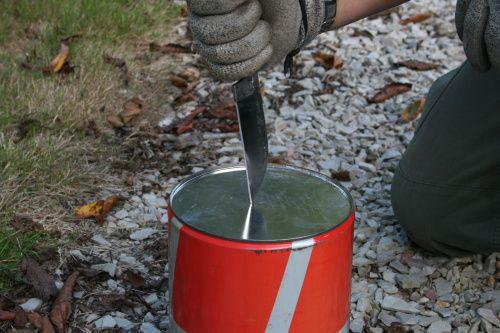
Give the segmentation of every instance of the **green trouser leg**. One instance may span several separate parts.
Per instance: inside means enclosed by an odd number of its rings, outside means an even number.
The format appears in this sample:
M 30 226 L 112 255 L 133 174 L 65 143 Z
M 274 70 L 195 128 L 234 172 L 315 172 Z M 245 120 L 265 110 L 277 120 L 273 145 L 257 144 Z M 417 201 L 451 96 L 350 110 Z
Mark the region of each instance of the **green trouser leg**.
M 474 253 L 487 253 L 500 251 L 500 69 L 493 69 L 485 73 L 475 72 L 467 62 L 459 68 L 438 79 L 430 89 L 424 113 L 417 127 L 415 134 L 396 171 L 392 186 L 392 201 L 395 214 L 411 239 L 425 249 L 450 256 L 459 256 Z

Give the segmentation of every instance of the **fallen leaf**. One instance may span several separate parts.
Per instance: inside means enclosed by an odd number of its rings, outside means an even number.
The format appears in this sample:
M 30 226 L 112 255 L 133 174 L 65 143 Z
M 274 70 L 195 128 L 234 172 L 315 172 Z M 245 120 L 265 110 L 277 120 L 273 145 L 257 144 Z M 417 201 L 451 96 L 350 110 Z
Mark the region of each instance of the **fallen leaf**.
M 339 181 L 346 182 L 350 181 L 351 180 L 350 175 L 348 171 L 340 171 L 336 172 L 332 172 L 331 174 L 331 178 Z
M 424 108 L 426 100 L 427 99 L 423 98 L 414 102 L 405 109 L 400 119 L 404 122 L 410 122 L 416 119 L 424 112 Z
M 21 267 L 25 274 L 28 281 L 33 287 L 38 296 L 42 299 L 46 301 L 50 299 L 53 296 L 57 295 L 58 290 L 55 284 L 53 277 L 46 272 L 38 263 L 35 259 L 28 257 L 21 262 Z
M 114 128 L 121 128 L 125 125 L 119 117 L 115 115 L 111 115 L 107 117 L 108 123 Z
M 56 73 L 60 71 L 68 60 L 70 52 L 69 44 L 70 43 L 62 41 L 60 45 L 60 49 L 58 54 L 52 61 L 49 66 L 49 71 L 52 73 Z
M 131 99 L 124 103 L 123 107 L 123 111 L 119 114 L 119 116 L 124 124 L 126 124 L 132 121 L 144 112 L 144 102 L 141 98 L 137 97 L 135 97 Z
M 207 109 L 208 108 L 202 106 L 197 108 L 193 111 L 187 116 L 178 122 L 173 128 L 174 133 L 178 135 L 192 130 L 193 128 L 193 121 L 195 117 L 202 113 L 206 111 Z
M 182 7 L 181 12 L 181 17 L 187 17 L 188 15 L 188 10 L 187 5 L 186 5 Z
M 16 316 L 17 315 L 13 312 L 9 311 L 0 310 L 0 321 L 14 321 Z
M 410 331 L 409 328 L 401 323 L 397 322 L 392 322 L 394 323 L 391 323 L 390 327 L 387 328 L 386 332 L 389 333 L 405 333 Z
M 238 121 L 236 109 L 236 104 L 235 106 L 234 101 L 232 104 L 224 105 L 220 105 L 214 108 L 212 108 L 208 109 L 207 113 L 211 116 L 215 118 L 222 119 L 227 119 L 233 121 Z
M 187 94 L 182 95 L 178 97 L 175 99 L 175 103 L 180 104 L 178 105 L 183 104 L 189 102 L 194 101 L 198 98 L 197 97 L 191 93 L 187 93 Z
M 268 162 L 274 164 L 283 165 L 287 163 L 286 157 L 283 155 L 277 155 L 275 156 L 269 156 L 268 158 Z
M 189 87 L 189 83 L 185 79 L 181 77 L 176 75 L 173 75 L 169 77 L 172 84 L 173 85 L 178 88 L 183 89 L 187 88 Z
M 34 326 L 40 330 L 40 333 L 55 333 L 54 327 L 53 326 L 48 316 L 44 316 L 42 317 L 39 313 L 33 312 L 27 314 L 28 319 Z
M 372 98 L 369 98 L 368 101 L 370 103 L 381 103 L 387 100 L 388 99 L 403 93 L 410 91 L 412 87 L 412 84 L 404 83 L 391 83 L 387 85 Z
M 438 68 L 439 66 L 438 64 L 428 63 L 416 60 L 407 60 L 409 61 L 405 61 L 394 63 L 398 67 L 405 67 L 414 70 L 419 71 L 423 71 L 432 70 Z
M 19 327 L 23 327 L 27 325 L 28 320 L 26 312 L 20 307 L 18 305 L 15 310 L 15 313 L 14 326 Z
M 332 69 L 333 68 L 338 69 L 342 68 L 343 64 L 343 62 L 341 58 L 333 54 L 326 53 L 322 52 L 317 52 L 313 57 L 316 61 L 328 69 Z
M 433 13 L 431 12 L 427 12 L 419 14 L 418 14 L 408 18 L 400 20 L 400 24 L 405 25 L 409 24 L 410 23 L 419 23 L 428 19 L 433 16 Z
M 122 277 L 123 281 L 130 283 L 134 288 L 143 288 L 146 284 L 145 280 L 142 276 L 131 271 L 126 271 L 123 275 Z
M 57 333 L 66 333 L 67 327 L 67 322 L 72 312 L 72 308 L 71 303 L 73 291 L 79 274 L 78 272 L 73 272 L 68 278 L 59 293 L 56 299 L 52 309 L 50 313 L 50 318 L 56 329 Z
M 164 54 L 179 53 L 191 53 L 191 45 L 182 45 L 173 43 L 169 43 L 164 45 L 160 45 L 156 43 L 150 43 L 150 51 L 153 52 L 159 52 Z
M 95 218 L 98 224 L 102 225 L 104 222 L 104 220 L 111 210 L 120 200 L 119 196 L 114 195 L 104 200 L 100 200 L 96 202 L 80 207 L 75 210 L 76 216 L 79 218 Z
M 43 226 L 36 222 L 30 217 L 25 215 L 24 215 L 19 214 L 15 215 L 11 223 L 12 228 L 23 233 L 29 232 L 42 231 L 44 230 Z
M 0 295 L 0 310 L 9 309 L 15 307 L 16 303 L 15 301 L 5 295 Z
M 179 76 L 189 82 L 191 82 L 198 81 L 200 77 L 200 71 L 197 69 L 193 67 L 186 67 L 182 72 L 178 74 Z

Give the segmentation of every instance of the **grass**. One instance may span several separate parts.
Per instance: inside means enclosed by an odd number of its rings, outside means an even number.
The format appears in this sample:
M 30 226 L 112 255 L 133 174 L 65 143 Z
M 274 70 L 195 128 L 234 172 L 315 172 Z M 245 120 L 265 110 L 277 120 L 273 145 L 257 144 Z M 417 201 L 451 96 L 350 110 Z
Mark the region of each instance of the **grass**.
M 104 54 L 118 55 L 132 63 L 138 44 L 154 40 L 166 35 L 169 21 L 179 14 L 179 8 L 174 8 L 168 0 L 45 0 L 20 0 L 16 1 L 0 1 L 0 270 L 0 291 L 12 286 L 12 277 L 25 254 L 36 255 L 38 246 L 46 241 L 46 236 L 38 232 L 22 234 L 9 228 L 12 217 L 18 213 L 26 213 L 45 222 L 60 220 L 68 213 L 68 203 L 81 202 L 81 195 L 95 189 L 96 180 L 112 179 L 109 160 L 120 153 L 119 140 L 110 139 L 114 134 L 106 124 L 106 116 L 120 108 L 124 100 L 122 72 L 103 61 Z M 46 75 L 39 71 L 26 70 L 19 65 L 25 61 L 39 65 L 47 65 L 57 55 L 61 39 L 76 34 L 82 34 L 71 45 L 71 63 L 75 65 L 75 72 L 67 75 Z M 89 134 L 89 124 L 96 124 L 102 135 Z M 129 90 L 135 90 L 132 82 Z

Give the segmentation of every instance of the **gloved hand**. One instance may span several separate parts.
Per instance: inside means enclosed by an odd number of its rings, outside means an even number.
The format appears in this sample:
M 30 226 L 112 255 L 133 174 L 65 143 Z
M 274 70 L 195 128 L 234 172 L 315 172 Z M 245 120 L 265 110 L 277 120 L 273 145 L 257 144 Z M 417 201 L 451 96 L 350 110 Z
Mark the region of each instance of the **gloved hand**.
M 458 33 L 460 38 L 463 42 L 466 55 L 469 61 L 474 68 L 480 71 L 486 71 L 492 66 L 496 68 L 500 68 L 500 0 L 458 0 L 456 9 L 455 20 Z
M 324 4 L 322 0 L 198 0 L 188 0 L 189 16 L 196 51 L 205 59 L 216 76 L 228 80 L 236 80 L 251 75 L 267 64 L 273 64 L 283 60 L 290 52 L 304 45 L 314 38 L 320 32 L 322 23 L 324 19 Z M 305 4 L 307 22 L 304 22 L 300 1 Z

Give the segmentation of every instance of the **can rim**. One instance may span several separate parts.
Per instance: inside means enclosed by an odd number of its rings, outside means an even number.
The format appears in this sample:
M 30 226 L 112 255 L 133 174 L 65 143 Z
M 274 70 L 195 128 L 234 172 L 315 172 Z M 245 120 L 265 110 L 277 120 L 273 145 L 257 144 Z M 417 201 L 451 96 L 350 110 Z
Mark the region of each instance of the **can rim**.
M 349 202 L 349 210 L 345 217 L 343 217 L 342 222 L 332 227 L 318 233 L 304 236 L 284 239 L 270 240 L 250 240 L 230 238 L 213 234 L 198 228 L 185 221 L 176 214 L 173 204 L 173 199 L 177 193 L 190 183 L 207 175 L 213 174 L 217 174 L 236 171 L 244 171 L 246 166 L 240 165 L 221 167 L 211 167 L 187 177 L 173 188 L 169 196 L 168 205 L 172 214 L 180 223 L 188 226 L 199 232 L 210 236 L 235 242 L 246 243 L 278 243 L 303 240 L 320 236 L 328 233 L 338 228 L 346 223 L 355 210 L 354 200 L 348 190 L 342 185 L 330 177 L 312 170 L 300 167 L 288 165 L 268 164 L 267 168 L 278 170 L 289 170 L 299 172 L 319 179 L 340 190 Z

